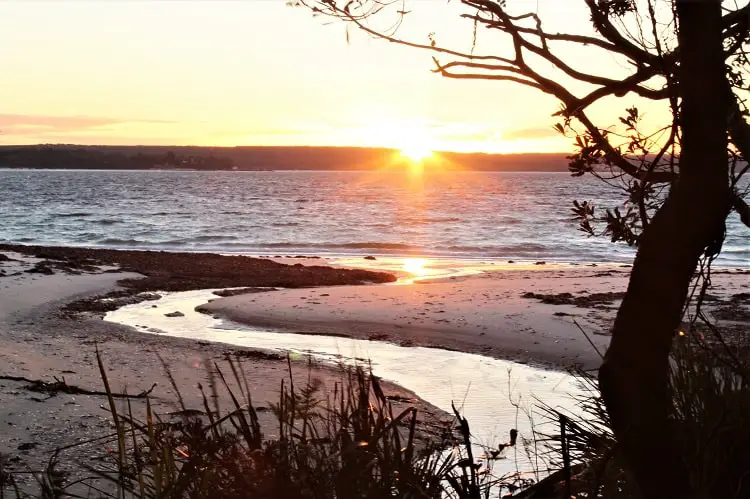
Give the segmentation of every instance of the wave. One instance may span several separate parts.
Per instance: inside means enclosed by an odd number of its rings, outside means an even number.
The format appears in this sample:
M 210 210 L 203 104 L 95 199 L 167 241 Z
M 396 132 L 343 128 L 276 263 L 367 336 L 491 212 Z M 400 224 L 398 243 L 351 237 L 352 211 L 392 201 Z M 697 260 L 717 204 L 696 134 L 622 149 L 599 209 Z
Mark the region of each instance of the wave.
M 176 212 L 158 211 L 160 212 L 136 213 L 133 215 L 140 216 L 148 216 L 146 217 L 153 216 L 195 216 L 195 212 Z
M 57 213 L 51 214 L 51 218 L 65 218 L 80 217 L 84 217 L 93 216 L 94 214 L 95 213 L 85 212 L 73 212 L 71 213 Z
M 392 249 L 396 250 L 400 249 L 405 250 L 417 250 L 423 247 L 401 243 L 389 243 L 367 242 L 362 243 L 347 243 L 333 246 L 336 247 L 354 249 Z
M 481 253 L 491 255 L 496 255 L 503 256 L 509 254 L 523 254 L 545 252 L 551 252 L 552 250 L 549 246 L 535 243 L 522 243 L 514 245 L 482 246 L 462 246 L 458 245 L 448 246 L 446 250 L 454 252 Z
M 626 252 L 600 251 L 595 248 L 589 248 L 584 252 L 573 252 L 564 249 L 532 243 L 525 243 L 491 246 L 422 246 L 400 243 L 359 242 L 347 243 L 299 243 L 285 242 L 262 244 L 225 239 L 234 236 L 197 236 L 192 238 L 163 240 L 152 240 L 132 238 L 106 238 L 97 240 L 93 237 L 85 241 L 80 238 L 73 242 L 73 246 L 87 246 L 135 250 L 192 251 L 202 251 L 214 253 L 249 254 L 263 254 L 271 250 L 292 250 L 304 254 L 325 254 L 352 255 L 379 254 L 402 255 L 417 254 L 424 257 L 443 258 L 489 259 L 525 261 L 544 260 L 548 262 L 609 262 L 632 263 L 632 255 Z M 733 253 L 723 256 L 720 267 L 747 267 L 747 261 L 743 256 Z M 70 244 L 70 241 L 41 240 L 33 238 L 14 238 L 13 243 L 53 244 Z
M 421 224 L 444 223 L 449 223 L 462 222 L 462 218 L 452 217 L 425 217 L 423 218 L 417 218 L 412 220 L 408 220 L 408 224 Z
M 150 244 L 146 241 L 134 239 L 109 238 L 101 239 L 94 243 L 98 245 L 111 246 L 129 246 L 129 247 L 141 245 L 148 245 Z
M 420 217 L 412 219 L 402 220 L 401 223 L 408 225 L 419 225 L 440 224 L 461 223 L 465 223 L 468 221 L 464 218 L 456 217 Z M 520 224 L 528 222 L 520 218 L 503 215 L 500 215 L 495 219 L 498 226 L 507 226 Z
M 195 245 L 195 243 L 219 243 L 229 246 L 234 245 L 233 242 L 237 240 L 236 236 L 219 236 L 204 235 L 176 239 L 164 240 L 151 240 L 131 238 L 106 238 L 92 241 L 93 244 L 105 246 L 147 247 L 160 248 L 158 247 L 173 248 L 188 248 Z M 238 243 L 244 246 L 250 246 L 246 244 Z M 222 246 L 216 246 L 217 249 Z
M 744 253 L 750 254 L 750 248 L 746 247 L 730 245 L 725 244 L 722 248 L 721 253 L 723 255 L 729 253 L 742 254 L 746 254 Z
M 505 215 L 507 216 L 500 216 L 497 223 L 501 226 L 512 225 L 516 225 L 524 223 L 528 221 L 529 220 L 524 220 L 520 218 L 512 217 Z
M 185 239 L 185 242 L 189 242 L 193 241 L 200 242 L 211 242 L 232 241 L 236 241 L 238 237 L 231 235 L 203 235 L 199 236 L 196 236 Z
M 170 239 L 106 237 L 102 238 L 102 234 L 85 233 L 76 238 L 76 243 L 89 243 L 97 246 L 129 248 L 158 249 L 176 249 L 191 250 L 200 249 L 220 252 L 224 250 L 253 252 L 254 251 L 292 249 L 296 251 L 357 253 L 370 251 L 392 254 L 401 252 L 405 254 L 414 253 L 429 255 L 514 258 L 545 256 L 552 259 L 556 254 L 555 248 L 536 243 L 505 245 L 472 246 L 468 245 L 424 245 L 403 243 L 370 241 L 341 243 L 333 242 L 310 243 L 306 242 L 281 242 L 261 243 L 240 240 L 236 235 L 199 235 Z
M 361 242 L 345 243 L 304 243 L 280 242 L 278 243 L 268 243 L 256 245 L 260 248 L 297 248 L 340 249 L 372 249 L 395 250 L 420 250 L 423 246 L 418 246 L 400 243 Z
M 114 225 L 122 222 L 121 220 L 117 219 L 102 219 L 98 220 L 94 220 L 93 223 L 101 225 Z

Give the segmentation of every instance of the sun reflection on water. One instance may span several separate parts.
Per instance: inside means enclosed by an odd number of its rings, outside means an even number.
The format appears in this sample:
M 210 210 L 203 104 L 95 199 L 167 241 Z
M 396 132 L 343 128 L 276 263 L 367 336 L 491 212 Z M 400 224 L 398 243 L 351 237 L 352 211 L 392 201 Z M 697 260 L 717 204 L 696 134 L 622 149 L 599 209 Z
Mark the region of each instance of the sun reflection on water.
M 423 277 L 429 275 L 430 273 L 427 267 L 428 261 L 424 258 L 405 258 L 403 261 L 403 270 L 417 277 Z

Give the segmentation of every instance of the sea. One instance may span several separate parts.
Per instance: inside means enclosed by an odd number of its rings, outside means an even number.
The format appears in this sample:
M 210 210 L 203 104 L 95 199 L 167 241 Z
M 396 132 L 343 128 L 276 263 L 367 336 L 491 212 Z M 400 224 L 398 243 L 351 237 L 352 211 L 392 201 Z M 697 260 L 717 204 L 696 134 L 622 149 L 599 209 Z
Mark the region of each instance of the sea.
M 277 256 L 295 255 L 338 256 L 414 256 L 438 258 L 560 262 L 632 262 L 635 250 L 623 243 L 611 243 L 607 237 L 591 237 L 580 231 L 571 214 L 573 200 L 592 202 L 598 211 L 624 205 L 622 192 L 593 177 L 575 178 L 566 173 L 533 172 L 253 171 L 212 171 L 0 170 L 0 242 L 28 244 L 202 252 Z M 721 255 L 715 265 L 725 267 L 750 267 L 750 232 L 733 212 L 727 223 L 728 233 Z

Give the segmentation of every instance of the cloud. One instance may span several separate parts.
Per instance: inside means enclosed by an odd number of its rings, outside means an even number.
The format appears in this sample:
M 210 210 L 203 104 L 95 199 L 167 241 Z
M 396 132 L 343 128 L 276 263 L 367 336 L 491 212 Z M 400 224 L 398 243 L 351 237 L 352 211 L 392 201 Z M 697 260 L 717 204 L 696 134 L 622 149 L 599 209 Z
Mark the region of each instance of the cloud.
M 561 135 L 551 127 L 536 127 L 504 131 L 502 134 L 503 139 L 509 140 L 528 139 L 540 139 L 558 137 Z
M 126 119 L 85 116 L 61 116 L 14 114 L 0 114 L 0 133 L 7 135 L 21 135 L 87 131 L 105 128 L 110 126 L 134 123 L 171 123 L 168 121 L 160 120 Z

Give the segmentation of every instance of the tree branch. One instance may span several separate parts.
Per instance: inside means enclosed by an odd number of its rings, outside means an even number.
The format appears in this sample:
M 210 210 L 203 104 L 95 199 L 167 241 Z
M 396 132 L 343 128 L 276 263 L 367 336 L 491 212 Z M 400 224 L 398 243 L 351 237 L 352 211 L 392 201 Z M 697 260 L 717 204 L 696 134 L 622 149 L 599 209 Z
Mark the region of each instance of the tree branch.
M 573 68 L 551 52 L 545 42 L 546 35 L 541 28 L 541 22 L 535 14 L 527 14 L 523 16 L 510 16 L 501 5 L 489 0 L 463 0 L 464 4 L 491 12 L 498 20 L 487 19 L 479 15 L 466 15 L 462 16 L 481 22 L 489 27 L 513 34 L 514 40 L 520 47 L 544 59 L 569 76 L 577 80 L 596 85 L 603 86 L 617 84 L 617 80 L 581 72 Z M 522 34 L 532 30 L 517 25 L 513 21 L 525 18 L 532 17 L 536 19 L 537 28 L 534 34 L 542 40 L 541 47 L 524 38 Z M 656 68 L 652 72 L 652 76 L 657 74 Z M 653 66 L 660 69 L 661 64 Z
M 565 106 L 567 110 L 562 113 L 576 118 L 585 126 L 597 145 L 604 153 L 608 161 L 629 175 L 644 182 L 656 183 L 671 182 L 675 177 L 674 173 L 663 171 L 645 171 L 628 161 L 618 150 L 614 148 L 606 137 L 588 118 L 580 104 L 581 100 L 577 98 L 560 84 L 542 76 L 531 68 L 524 61 L 523 56 L 524 40 L 509 16 L 500 5 L 488 0 L 465 0 L 465 3 L 473 4 L 478 7 L 484 7 L 498 17 L 505 31 L 512 37 L 516 54 L 515 63 L 523 75 L 536 82 L 549 93 L 554 94 Z M 607 80 L 616 85 L 622 85 L 620 81 Z M 614 88 L 611 92 L 604 91 L 602 96 L 615 92 Z M 597 99 L 593 99 L 588 105 Z
M 597 144 L 605 154 L 607 160 L 627 174 L 643 182 L 656 183 L 666 183 L 671 182 L 676 179 L 677 175 L 670 171 L 656 171 L 644 170 L 633 164 L 629 161 L 617 150 L 612 145 L 596 126 L 590 120 L 582 110 L 575 116 L 587 129 Z
M 533 29 L 526 27 L 517 25 L 516 28 L 519 33 L 533 35 L 539 38 L 543 48 L 548 49 L 547 41 L 561 41 L 580 44 L 581 45 L 590 45 L 598 47 L 611 52 L 619 52 L 618 47 L 608 42 L 598 38 L 564 33 L 546 33 L 541 27 L 541 23 L 536 14 L 527 14 L 526 16 L 534 17 L 537 21 L 537 27 Z M 462 14 L 461 17 L 467 19 L 483 23 L 489 28 L 501 28 L 501 24 L 496 20 L 484 18 L 477 14 Z M 510 19 L 515 20 L 522 16 L 509 16 Z
M 615 26 L 611 22 L 608 16 L 600 9 L 595 0 L 585 0 L 591 14 L 591 19 L 594 26 L 601 35 L 610 42 L 620 48 L 620 53 L 626 55 L 638 64 L 659 65 L 659 57 L 637 46 L 623 36 Z
M 733 97 L 730 107 L 730 114 L 728 118 L 728 129 L 731 141 L 737 148 L 741 154 L 743 159 L 747 162 L 750 157 L 750 126 L 744 119 L 736 97 Z M 738 213 L 742 222 L 750 228 L 750 207 L 735 191 L 732 196 L 732 203 L 733 207 Z
M 147 398 L 157 386 L 155 382 L 150 389 L 141 391 L 137 394 L 132 394 L 111 392 L 95 390 L 90 390 L 73 385 L 68 384 L 64 377 L 60 379 L 53 376 L 54 381 L 50 382 L 32 379 L 20 376 L 0 375 L 0 380 L 7 380 L 28 383 L 24 388 L 30 391 L 37 392 L 46 393 L 53 396 L 60 392 L 70 394 L 94 395 L 99 396 L 110 396 L 114 398 Z
M 530 80 L 527 80 L 516 76 L 508 75 L 492 74 L 470 73 L 458 73 L 447 71 L 447 69 L 453 65 L 457 65 L 459 63 L 450 63 L 445 65 L 441 65 L 435 61 L 438 65 L 437 69 L 433 71 L 446 78 L 459 79 L 475 79 L 482 80 L 505 81 L 509 81 L 517 83 L 537 89 L 546 93 L 550 93 L 541 86 Z
M 506 71 L 517 74 L 522 74 L 520 70 L 512 66 L 506 66 L 476 63 L 460 61 L 455 61 L 445 64 L 441 64 L 437 59 L 433 57 L 436 67 L 434 71 L 444 77 L 458 79 L 474 79 L 504 81 L 510 81 L 534 88 L 546 93 L 551 93 L 534 81 L 522 78 L 519 76 L 496 74 L 466 73 L 455 73 L 447 70 L 454 67 L 464 67 L 474 69 L 481 69 L 495 71 Z
M 498 56 L 488 55 L 477 55 L 457 51 L 437 46 L 434 42 L 430 45 L 412 42 L 382 33 L 364 24 L 359 16 L 355 16 L 337 6 L 334 0 L 328 1 L 324 0 L 320 0 L 330 10 L 330 16 L 350 22 L 354 23 L 359 29 L 373 37 L 397 44 L 419 49 L 431 51 L 471 60 L 486 60 L 495 61 L 512 64 L 514 60 Z M 301 3 L 309 8 L 320 10 L 319 8 L 310 6 L 305 0 Z
M 642 67 L 638 72 L 620 81 L 614 80 L 608 85 L 597 88 L 584 97 L 578 100 L 575 110 L 569 111 L 572 115 L 578 110 L 582 110 L 602 98 L 610 95 L 614 95 L 620 97 L 631 91 L 641 96 L 654 100 L 660 100 L 668 96 L 668 89 L 652 90 L 638 85 L 654 76 L 653 72 Z

